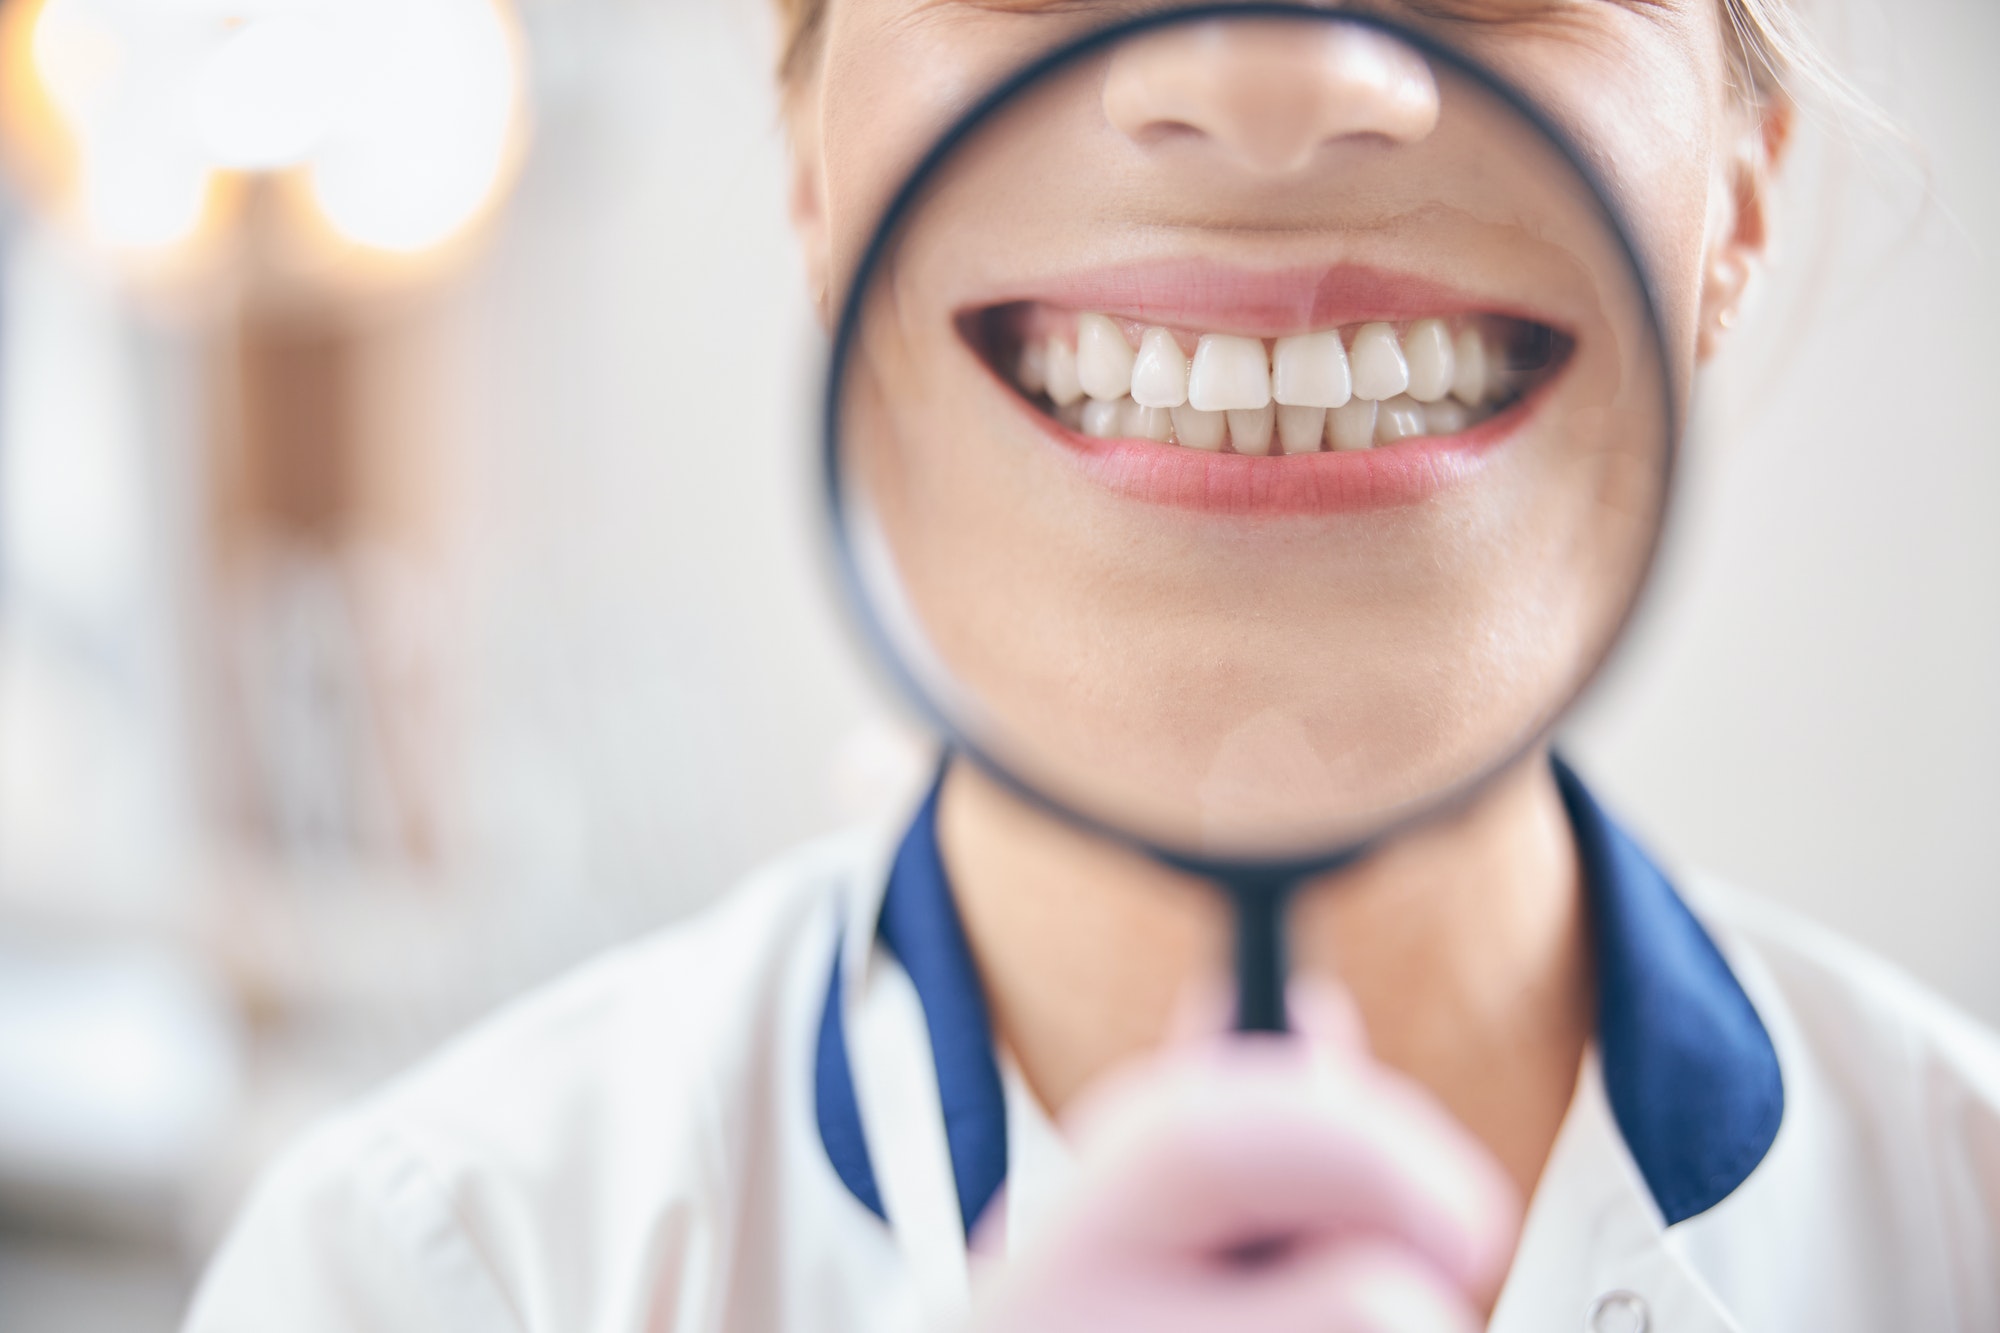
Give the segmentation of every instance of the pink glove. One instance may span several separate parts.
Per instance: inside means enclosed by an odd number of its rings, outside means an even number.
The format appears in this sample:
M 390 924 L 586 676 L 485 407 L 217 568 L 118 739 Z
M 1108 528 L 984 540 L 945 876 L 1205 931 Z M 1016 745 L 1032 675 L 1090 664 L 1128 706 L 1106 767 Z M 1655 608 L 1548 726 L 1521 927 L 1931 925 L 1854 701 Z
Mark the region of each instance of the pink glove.
M 1072 1125 L 1080 1174 L 1066 1210 L 1031 1252 L 1014 1258 L 982 1288 L 973 1325 L 982 1333 L 1096 1333 L 1128 1329 L 1156 1333 L 1456 1333 L 1482 1328 L 1513 1249 L 1520 1211 L 1515 1189 L 1486 1151 L 1419 1086 L 1369 1059 L 1352 1034 L 1359 1029 L 1322 997 L 1293 1011 L 1335 1037 L 1228 1037 L 1176 1049 L 1112 1078 L 1089 1098 Z

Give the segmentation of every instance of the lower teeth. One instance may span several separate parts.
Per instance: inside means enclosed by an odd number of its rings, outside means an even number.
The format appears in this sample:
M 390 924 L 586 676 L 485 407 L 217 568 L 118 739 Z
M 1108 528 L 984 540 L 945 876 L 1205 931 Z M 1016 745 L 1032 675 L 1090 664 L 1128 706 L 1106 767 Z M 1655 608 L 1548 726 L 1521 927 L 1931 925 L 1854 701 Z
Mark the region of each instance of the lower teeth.
M 1275 407 L 1254 411 L 1204 412 L 1185 406 L 1172 409 L 1142 407 L 1128 397 L 1115 400 L 1079 399 L 1061 406 L 1038 394 L 1038 405 L 1046 414 L 1085 436 L 1102 439 L 1138 439 L 1213 452 L 1265 455 L 1364 450 L 1415 438 L 1434 438 L 1462 434 L 1509 407 L 1508 400 L 1471 409 L 1451 398 L 1427 404 L 1405 395 L 1380 402 L 1358 398 L 1337 409 Z

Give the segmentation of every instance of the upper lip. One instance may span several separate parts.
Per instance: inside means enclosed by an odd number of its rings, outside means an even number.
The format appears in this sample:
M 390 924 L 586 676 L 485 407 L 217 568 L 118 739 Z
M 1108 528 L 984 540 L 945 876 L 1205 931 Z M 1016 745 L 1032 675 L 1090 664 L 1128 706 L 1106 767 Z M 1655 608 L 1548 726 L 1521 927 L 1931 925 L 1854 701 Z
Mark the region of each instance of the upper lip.
M 1397 322 L 1458 314 L 1492 314 L 1537 323 L 1566 332 L 1571 321 L 1515 293 L 1478 289 L 1456 282 L 1354 262 L 1253 269 L 1195 258 L 1145 260 L 999 285 L 961 304 L 963 314 L 1015 302 L 1033 302 L 1067 309 L 1096 311 L 1163 326 L 1267 338 L 1374 321 Z

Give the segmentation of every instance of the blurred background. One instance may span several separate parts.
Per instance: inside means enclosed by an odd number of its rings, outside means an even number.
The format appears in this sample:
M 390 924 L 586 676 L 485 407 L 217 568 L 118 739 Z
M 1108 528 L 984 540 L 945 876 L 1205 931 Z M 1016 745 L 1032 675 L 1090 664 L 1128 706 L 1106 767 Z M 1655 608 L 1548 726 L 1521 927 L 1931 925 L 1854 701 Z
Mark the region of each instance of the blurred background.
M 311 1115 L 394 1071 L 494 1004 L 605 945 L 688 913 L 785 845 L 904 797 L 922 755 L 852 652 L 824 584 L 811 471 L 813 382 L 821 352 L 788 238 L 765 14 L 747 0 L 0 0 L 0 983 L 0 1328 L 12 1333 L 167 1331 L 257 1166 Z M 1893 958 L 1990 1023 L 2000 1020 L 2000 428 L 1992 415 L 1999 358 L 2000 97 L 1983 65 L 2000 38 L 1991 0 L 1901 0 L 1887 13 L 1822 3 L 1823 35 L 1849 74 L 1908 128 L 1907 146 L 1809 118 L 1786 192 L 1780 263 L 1726 368 L 1709 383 L 1668 567 L 1630 651 L 1571 731 L 1572 754 L 1661 852 L 1792 903 Z

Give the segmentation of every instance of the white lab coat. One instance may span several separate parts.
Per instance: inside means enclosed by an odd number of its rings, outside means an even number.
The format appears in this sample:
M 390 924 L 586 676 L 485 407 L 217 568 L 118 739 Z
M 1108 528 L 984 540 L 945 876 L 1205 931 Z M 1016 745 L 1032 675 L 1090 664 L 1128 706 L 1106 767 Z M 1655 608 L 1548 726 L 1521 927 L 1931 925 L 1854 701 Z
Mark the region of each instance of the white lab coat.
M 377 1096 L 324 1124 L 268 1174 L 212 1266 L 188 1319 L 187 1333 L 682 1333 L 943 1328 L 961 1313 L 986 1257 L 969 1260 L 923 996 L 876 926 L 899 841 L 885 828 L 821 842 L 764 873 L 699 919 L 617 951 L 501 1013 Z M 1491 1327 L 1504 1333 L 1582 1330 L 1992 1333 L 2000 1328 L 2000 1044 L 1897 972 L 1807 924 L 1717 887 L 1687 891 L 1696 954 L 1713 939 L 1710 991 L 1636 987 L 1624 1017 L 1606 1016 L 1530 1209 L 1523 1238 Z M 1029 1244 L 1062 1191 L 1067 1149 L 1003 1057 L 1006 1248 Z M 827 1037 L 829 1002 L 841 1021 L 845 1061 L 881 1218 L 831 1160 Z M 1747 999 L 1748 1023 L 1706 1034 L 1688 1015 Z M 1782 1115 L 1737 1089 L 1759 1087 L 1756 1059 L 1782 1075 Z M 1738 1046 L 1700 1097 L 1681 1105 L 1716 1048 Z M 1693 956 L 1649 924 L 1634 947 Z

